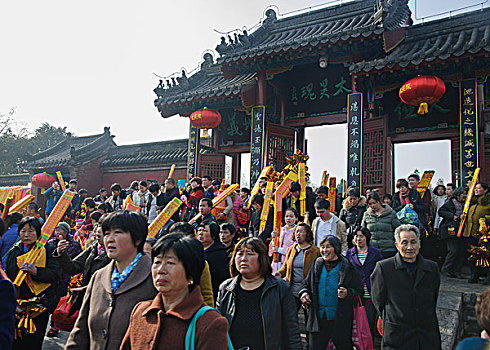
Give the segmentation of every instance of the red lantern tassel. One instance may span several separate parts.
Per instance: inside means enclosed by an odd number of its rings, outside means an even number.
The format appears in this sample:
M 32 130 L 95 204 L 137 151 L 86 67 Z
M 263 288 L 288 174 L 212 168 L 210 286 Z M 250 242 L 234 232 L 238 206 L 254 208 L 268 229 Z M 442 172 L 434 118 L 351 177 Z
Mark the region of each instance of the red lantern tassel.
M 427 114 L 428 112 L 428 104 L 424 102 L 419 105 L 419 108 L 417 113 L 421 115 Z

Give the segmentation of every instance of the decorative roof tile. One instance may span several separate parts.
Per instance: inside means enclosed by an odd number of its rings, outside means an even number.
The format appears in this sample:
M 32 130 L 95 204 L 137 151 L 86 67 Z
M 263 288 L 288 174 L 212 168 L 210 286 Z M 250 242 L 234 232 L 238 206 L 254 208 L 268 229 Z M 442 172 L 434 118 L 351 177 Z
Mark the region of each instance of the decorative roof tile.
M 100 164 L 101 168 L 141 165 L 168 164 L 177 163 L 186 163 L 187 159 L 188 143 L 188 139 L 181 139 L 175 140 L 157 142 L 136 144 L 119 146 L 110 149 L 106 157 Z M 207 147 L 201 146 L 201 153 L 210 149 Z
M 289 51 L 308 46 L 316 46 L 320 44 L 335 43 L 341 40 L 345 41 L 362 35 L 367 37 L 373 34 L 380 34 L 385 30 L 395 30 L 405 23 L 411 14 L 406 0 L 377 1 L 373 0 L 359 0 L 335 6 L 328 7 L 284 18 L 278 19 L 274 10 L 270 9 L 266 11 L 266 18 L 258 29 L 250 34 L 245 32 L 241 35 L 236 35 L 234 41 L 230 36 L 227 44 L 224 36 L 216 49 L 222 55 L 218 60 L 218 64 L 235 62 L 241 60 L 256 58 L 260 56 Z
M 394 69 L 398 66 L 403 68 L 412 65 L 419 65 L 425 62 L 431 62 L 437 59 L 446 60 L 452 57 L 459 57 L 467 53 L 474 54 L 481 52 L 490 52 L 490 8 L 463 14 L 455 17 L 442 19 L 437 21 L 421 24 L 406 28 L 406 40 L 386 56 L 370 61 L 364 61 L 350 65 L 349 69 L 353 73 L 365 73 L 389 68 Z
M 222 63 L 240 62 L 249 59 L 254 59 L 266 55 L 280 54 L 286 51 L 338 42 L 354 38 L 382 34 L 386 27 L 390 30 L 398 28 L 410 18 L 410 11 L 407 4 L 409 0 L 359 0 L 278 19 L 274 10 L 270 9 L 266 11 L 266 18 L 256 30 L 249 35 L 245 30 L 242 34 L 234 33 L 234 40 L 229 34 L 227 43 L 223 36 L 216 50 L 222 55 L 215 64 L 211 54 L 206 53 L 200 70 L 188 78 L 183 70 L 181 77 L 162 80 L 154 91 L 158 98 L 153 102 L 163 117 L 168 117 L 178 113 L 185 114 L 201 107 L 203 101 L 217 109 L 226 100 L 235 99 L 239 104 L 242 88 L 255 84 L 257 75 L 250 70 L 227 72 Z
M 56 168 L 67 166 L 76 165 L 88 161 L 99 158 L 106 152 L 108 148 L 116 146 L 107 126 L 102 134 L 79 137 L 73 137 L 69 136 L 52 147 L 44 151 L 29 156 L 25 169 Z
M 213 63 L 211 57 L 211 61 L 206 62 L 201 66 L 201 70 L 187 78 L 184 72 L 181 78 L 178 77 L 179 85 L 174 85 L 167 81 L 167 86 L 162 80 L 154 91 L 158 96 L 154 103 L 158 108 L 160 112 L 163 116 L 169 116 L 176 113 L 168 106 L 179 104 L 186 104 L 197 103 L 204 99 L 216 99 L 222 97 L 228 97 L 232 96 L 239 97 L 242 87 L 255 84 L 255 73 L 239 75 L 227 80 L 221 73 L 217 64 Z

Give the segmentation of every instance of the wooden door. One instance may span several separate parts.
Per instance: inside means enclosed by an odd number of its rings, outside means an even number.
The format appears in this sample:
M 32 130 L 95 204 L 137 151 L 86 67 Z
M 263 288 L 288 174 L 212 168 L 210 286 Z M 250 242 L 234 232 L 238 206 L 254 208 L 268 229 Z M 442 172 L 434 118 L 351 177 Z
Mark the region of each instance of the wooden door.
M 278 124 L 267 123 L 267 138 L 265 156 L 266 158 L 264 164 L 267 165 L 272 165 L 276 171 L 280 171 L 287 165 L 286 156 L 290 156 L 294 153 L 295 129 L 290 127 L 278 125 Z
M 377 117 L 379 118 L 365 119 L 363 120 L 362 161 L 362 191 L 369 187 L 377 188 L 381 194 L 384 194 L 386 187 L 386 182 L 387 166 L 386 161 L 387 133 L 385 119 L 384 117 Z
M 210 154 L 202 153 L 199 157 L 199 169 L 198 176 L 202 177 L 206 175 L 210 176 L 214 180 L 222 180 L 225 176 L 225 155 L 219 154 Z

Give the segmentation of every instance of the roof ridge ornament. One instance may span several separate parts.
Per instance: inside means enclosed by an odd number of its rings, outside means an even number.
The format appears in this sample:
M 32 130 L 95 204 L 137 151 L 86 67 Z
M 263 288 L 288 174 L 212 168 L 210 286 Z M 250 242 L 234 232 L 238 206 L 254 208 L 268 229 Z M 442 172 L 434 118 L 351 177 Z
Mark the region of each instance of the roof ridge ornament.
M 412 21 L 411 16 L 412 13 L 408 5 L 408 0 L 377 0 L 376 5 L 375 21 L 381 24 L 387 30 L 392 31 L 406 25 L 410 25 Z
M 265 13 L 266 17 L 263 22 L 265 26 L 266 25 L 269 25 L 277 21 L 277 15 L 276 11 L 272 8 L 268 8 Z

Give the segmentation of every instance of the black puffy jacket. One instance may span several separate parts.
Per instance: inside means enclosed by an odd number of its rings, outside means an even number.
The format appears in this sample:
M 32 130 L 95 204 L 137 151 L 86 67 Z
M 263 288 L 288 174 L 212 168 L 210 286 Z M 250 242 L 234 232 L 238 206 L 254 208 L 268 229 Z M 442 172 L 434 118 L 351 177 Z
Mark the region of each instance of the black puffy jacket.
M 227 247 L 217 240 L 212 246 L 205 250 L 205 258 L 209 265 L 210 272 L 214 298 L 216 300 L 218 293 L 219 287 L 221 283 L 230 277 L 229 270 L 229 259 L 227 251 Z
M 281 279 L 270 275 L 266 275 L 261 300 L 261 311 L 265 336 L 265 340 L 264 348 L 270 350 L 293 349 L 301 349 L 301 343 L 295 302 L 288 283 Z M 235 303 L 236 291 L 241 278 L 237 276 L 226 281 L 221 284 L 216 307 L 227 320 L 230 329 L 232 323 L 235 316 Z M 250 305 L 250 307 L 259 307 L 259 305 Z
M 343 208 L 340 211 L 339 217 L 346 225 L 347 230 L 350 226 L 360 225 L 361 221 L 362 221 L 363 215 L 366 210 L 366 198 L 362 195 L 357 206 L 351 206 L 350 202 L 346 199 L 343 204 Z
M 439 235 L 441 239 L 455 238 L 459 228 L 460 224 L 460 220 L 454 220 L 454 216 L 456 215 L 456 207 L 454 203 L 456 200 L 455 198 L 451 198 L 445 202 L 438 211 L 438 213 L 442 220 L 439 226 Z M 454 229 L 453 235 L 449 235 L 448 230 L 450 227 Z M 464 203 L 461 204 L 464 206 Z

